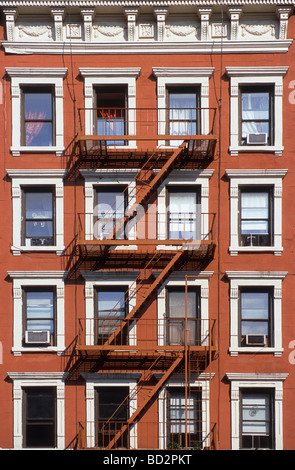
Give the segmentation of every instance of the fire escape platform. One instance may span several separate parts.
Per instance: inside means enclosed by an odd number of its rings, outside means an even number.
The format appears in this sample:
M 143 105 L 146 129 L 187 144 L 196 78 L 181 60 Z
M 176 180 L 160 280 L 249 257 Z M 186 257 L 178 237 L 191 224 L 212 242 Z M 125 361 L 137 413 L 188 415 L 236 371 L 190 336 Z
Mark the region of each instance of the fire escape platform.
M 128 164 L 128 168 L 141 166 L 147 158 L 152 169 L 161 168 L 168 160 L 179 145 L 158 146 L 157 142 L 161 140 L 167 141 L 171 141 L 171 135 L 152 135 L 148 137 L 139 135 L 133 136 L 114 136 L 78 135 L 75 139 L 79 149 L 79 158 L 85 163 L 94 161 L 97 166 L 102 165 L 107 161 L 109 167 L 120 167 Z M 213 158 L 217 141 L 217 136 L 213 135 L 189 135 L 180 137 L 186 144 L 184 151 L 185 156 L 190 158 L 188 164 L 196 164 L 198 161 Z M 115 142 L 123 142 L 128 145 L 110 145 L 109 142 L 113 142 L 115 138 Z M 128 146 L 129 141 L 136 141 L 137 146 Z

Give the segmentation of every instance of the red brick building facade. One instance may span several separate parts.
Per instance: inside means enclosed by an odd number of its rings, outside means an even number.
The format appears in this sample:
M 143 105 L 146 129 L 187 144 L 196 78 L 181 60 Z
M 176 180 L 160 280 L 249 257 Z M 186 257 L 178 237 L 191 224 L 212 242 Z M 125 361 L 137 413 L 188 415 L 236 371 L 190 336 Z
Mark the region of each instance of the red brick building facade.
M 201 449 L 294 449 L 294 287 L 294 165 L 293 123 L 295 118 L 294 95 L 294 18 L 292 2 L 243 1 L 238 8 L 231 0 L 204 2 L 121 1 L 39 0 L 1 1 L 1 175 L 0 198 L 2 211 L 0 313 L 1 364 L 0 447 L 4 449 Z

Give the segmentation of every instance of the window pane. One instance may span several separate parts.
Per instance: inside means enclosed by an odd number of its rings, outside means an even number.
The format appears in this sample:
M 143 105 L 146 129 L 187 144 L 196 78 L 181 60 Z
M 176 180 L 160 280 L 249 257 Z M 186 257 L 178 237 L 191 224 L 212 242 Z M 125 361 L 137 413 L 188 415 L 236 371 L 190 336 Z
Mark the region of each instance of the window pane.
M 121 290 L 119 291 L 114 291 L 98 292 L 98 317 L 103 318 L 109 317 L 112 318 L 125 318 L 125 304 L 124 306 L 125 296 L 124 298 L 125 291 Z
M 269 294 L 266 292 L 241 292 L 241 314 L 243 319 L 268 319 L 269 313 Z
M 242 138 L 246 139 L 247 135 L 253 133 L 255 134 L 266 133 L 269 138 L 270 131 L 269 128 L 269 122 L 245 121 L 247 122 L 242 122 Z
M 269 429 L 270 413 L 270 398 L 266 393 L 265 395 L 259 394 L 255 395 L 255 394 L 248 395 L 243 395 L 242 404 L 243 411 L 242 412 L 242 417 L 243 421 L 242 432 L 248 434 L 269 434 L 270 428 Z
M 169 291 L 168 297 L 169 307 L 169 317 L 172 318 L 181 318 L 181 317 L 185 318 L 185 291 L 180 291 Z M 197 291 L 187 291 L 187 314 L 188 318 L 197 318 Z
M 40 292 L 38 291 L 34 292 L 28 291 L 26 294 L 27 303 L 26 305 L 27 325 L 26 329 L 30 331 L 50 331 L 52 334 L 54 331 L 54 292 Z
M 52 96 L 51 92 L 24 92 L 24 106 L 25 128 L 25 140 L 24 144 L 28 146 L 49 146 L 53 145 L 53 115 Z
M 49 92 L 43 92 L 37 93 L 24 92 L 25 106 L 25 119 L 28 120 L 35 120 L 33 121 L 42 120 L 40 121 L 47 120 L 52 120 L 52 94 Z
M 53 216 L 53 196 L 51 192 L 26 192 L 26 218 L 35 219 L 51 219 Z
M 50 122 L 33 121 L 31 122 L 26 122 L 25 127 L 25 146 L 53 146 L 53 124 Z
M 180 192 L 176 191 L 169 191 L 169 239 L 199 239 L 201 227 L 200 220 L 200 206 L 198 203 L 198 193 L 195 191 Z
M 269 119 L 270 110 L 269 103 L 269 92 L 252 92 L 248 93 L 243 91 L 242 98 L 242 119 L 248 119 L 252 120 L 263 119 Z
M 26 390 L 26 419 L 25 442 L 26 447 L 55 447 L 55 394 L 53 390 L 41 390 L 36 388 L 35 390 Z

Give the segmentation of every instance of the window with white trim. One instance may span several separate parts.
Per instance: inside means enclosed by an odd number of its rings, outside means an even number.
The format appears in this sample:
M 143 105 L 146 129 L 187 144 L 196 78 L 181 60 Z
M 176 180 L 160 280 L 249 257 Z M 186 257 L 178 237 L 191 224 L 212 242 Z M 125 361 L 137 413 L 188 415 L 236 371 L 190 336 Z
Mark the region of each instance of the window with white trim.
M 12 140 L 11 149 L 12 155 L 17 156 L 25 152 L 55 152 L 58 157 L 62 155 L 64 150 L 63 93 L 63 80 L 67 72 L 67 68 L 27 68 L 7 67 L 6 71 L 11 80 L 11 85 L 12 95 L 11 99 L 12 113 Z
M 282 283 L 288 272 L 277 272 L 229 271 L 225 273 L 230 281 L 230 345 L 229 352 L 233 356 L 243 353 L 271 353 L 275 356 L 279 357 L 283 354 L 282 337 Z
M 258 448 L 265 449 L 283 450 L 283 384 L 289 374 L 281 373 L 272 373 L 268 374 L 262 373 L 227 373 L 226 376 L 230 383 L 231 419 L 231 450 L 248 449 Z
M 122 131 L 131 136 L 136 134 L 136 81 L 140 72 L 140 68 L 111 68 L 80 68 L 80 73 L 84 80 L 85 99 L 84 103 L 85 113 L 83 117 L 85 124 L 84 135 L 91 135 L 95 134 L 102 129 L 105 133 L 110 132 L 110 135 L 118 134 Z M 106 119 L 100 120 L 101 116 L 97 114 L 97 110 L 103 108 L 109 108 L 109 118 L 105 114 Z M 136 147 L 136 142 L 132 140 L 121 143 L 129 147 Z M 123 112 L 123 103 L 124 105 L 124 116 L 119 114 Z M 95 105 L 96 112 L 92 112 Z M 117 114 L 111 117 L 111 113 Z M 117 141 L 115 145 L 121 145 Z M 124 129 L 121 127 L 124 123 Z
M 8 372 L 8 376 L 13 382 L 14 430 L 14 449 L 18 450 L 25 449 L 39 450 L 54 449 L 64 450 L 65 446 L 65 380 L 66 376 L 63 372 L 59 373 L 55 372 L 42 372 L 38 373 L 26 372 Z
M 42 353 L 51 352 L 55 352 L 59 355 L 63 353 L 65 346 L 64 326 L 65 310 L 65 292 L 64 283 L 67 273 L 63 271 L 38 271 L 34 272 L 26 271 L 9 271 L 8 273 L 13 282 L 13 344 L 12 351 L 15 356 L 28 352 L 38 352 Z
M 281 255 L 283 250 L 282 241 L 282 190 L 283 188 L 282 181 L 288 170 L 281 169 L 251 170 L 243 169 L 237 170 L 232 169 L 225 170 L 230 182 L 230 242 L 229 251 L 231 255 L 235 255 L 245 252 L 271 252 L 275 255 Z
M 226 67 L 227 74 L 230 78 L 230 145 L 229 150 L 232 156 L 236 156 L 240 153 L 245 152 L 271 152 L 278 156 L 282 156 L 283 148 L 283 79 L 289 68 L 282 66 L 273 66 L 271 67 Z M 262 134 L 266 134 L 266 139 L 262 140 Z
M 54 252 L 58 255 L 62 255 L 64 248 L 64 211 L 63 196 L 64 178 L 66 174 L 65 170 L 14 170 L 6 170 L 12 181 L 12 199 L 13 221 L 13 244 L 11 248 L 13 254 L 18 255 L 24 252 L 49 251 Z

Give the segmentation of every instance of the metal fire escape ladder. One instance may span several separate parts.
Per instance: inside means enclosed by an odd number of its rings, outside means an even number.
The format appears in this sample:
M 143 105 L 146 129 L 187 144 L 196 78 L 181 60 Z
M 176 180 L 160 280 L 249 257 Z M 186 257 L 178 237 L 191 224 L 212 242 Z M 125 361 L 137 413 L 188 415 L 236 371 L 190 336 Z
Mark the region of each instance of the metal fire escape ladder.
M 146 290 L 145 295 L 141 297 L 141 298 L 132 309 L 126 316 L 119 327 L 113 332 L 107 340 L 102 347 L 102 349 L 107 349 L 115 339 L 121 332 L 127 322 L 135 318 L 136 315 L 140 309 L 144 304 L 150 297 L 161 285 L 169 275 L 174 268 L 176 263 L 178 262 L 183 255 L 184 251 L 183 249 L 179 249 L 167 265 L 161 272 L 154 281 L 150 287 Z
M 141 180 L 145 187 L 138 189 L 136 184 L 133 191 L 137 191 L 137 201 L 127 210 L 125 215 L 118 221 L 108 237 L 110 239 L 116 239 L 116 234 L 121 233 L 126 223 L 130 221 L 136 215 L 138 206 L 143 206 L 153 191 L 155 191 L 167 176 L 172 169 L 176 161 L 181 155 L 187 146 L 187 142 L 184 141 L 173 153 L 157 174 L 152 179 L 149 183 L 143 180 Z M 149 165 L 157 151 L 155 151 L 148 159 L 124 191 L 123 194 L 127 191 L 129 199 L 132 195 L 132 193 L 128 192 L 130 186 L 134 181 L 138 182 L 143 171 L 149 171 L 146 169 Z M 105 244 L 104 250 L 105 252 L 111 247 Z
M 155 395 L 161 388 L 169 378 L 183 359 L 183 357 L 179 355 L 173 362 L 169 369 L 165 372 L 161 378 L 153 388 L 145 399 L 142 403 L 131 416 L 127 421 L 121 428 L 114 437 L 109 443 L 106 449 L 111 449 L 116 443 L 124 433 L 136 420 L 140 414 L 146 407 L 151 400 Z

